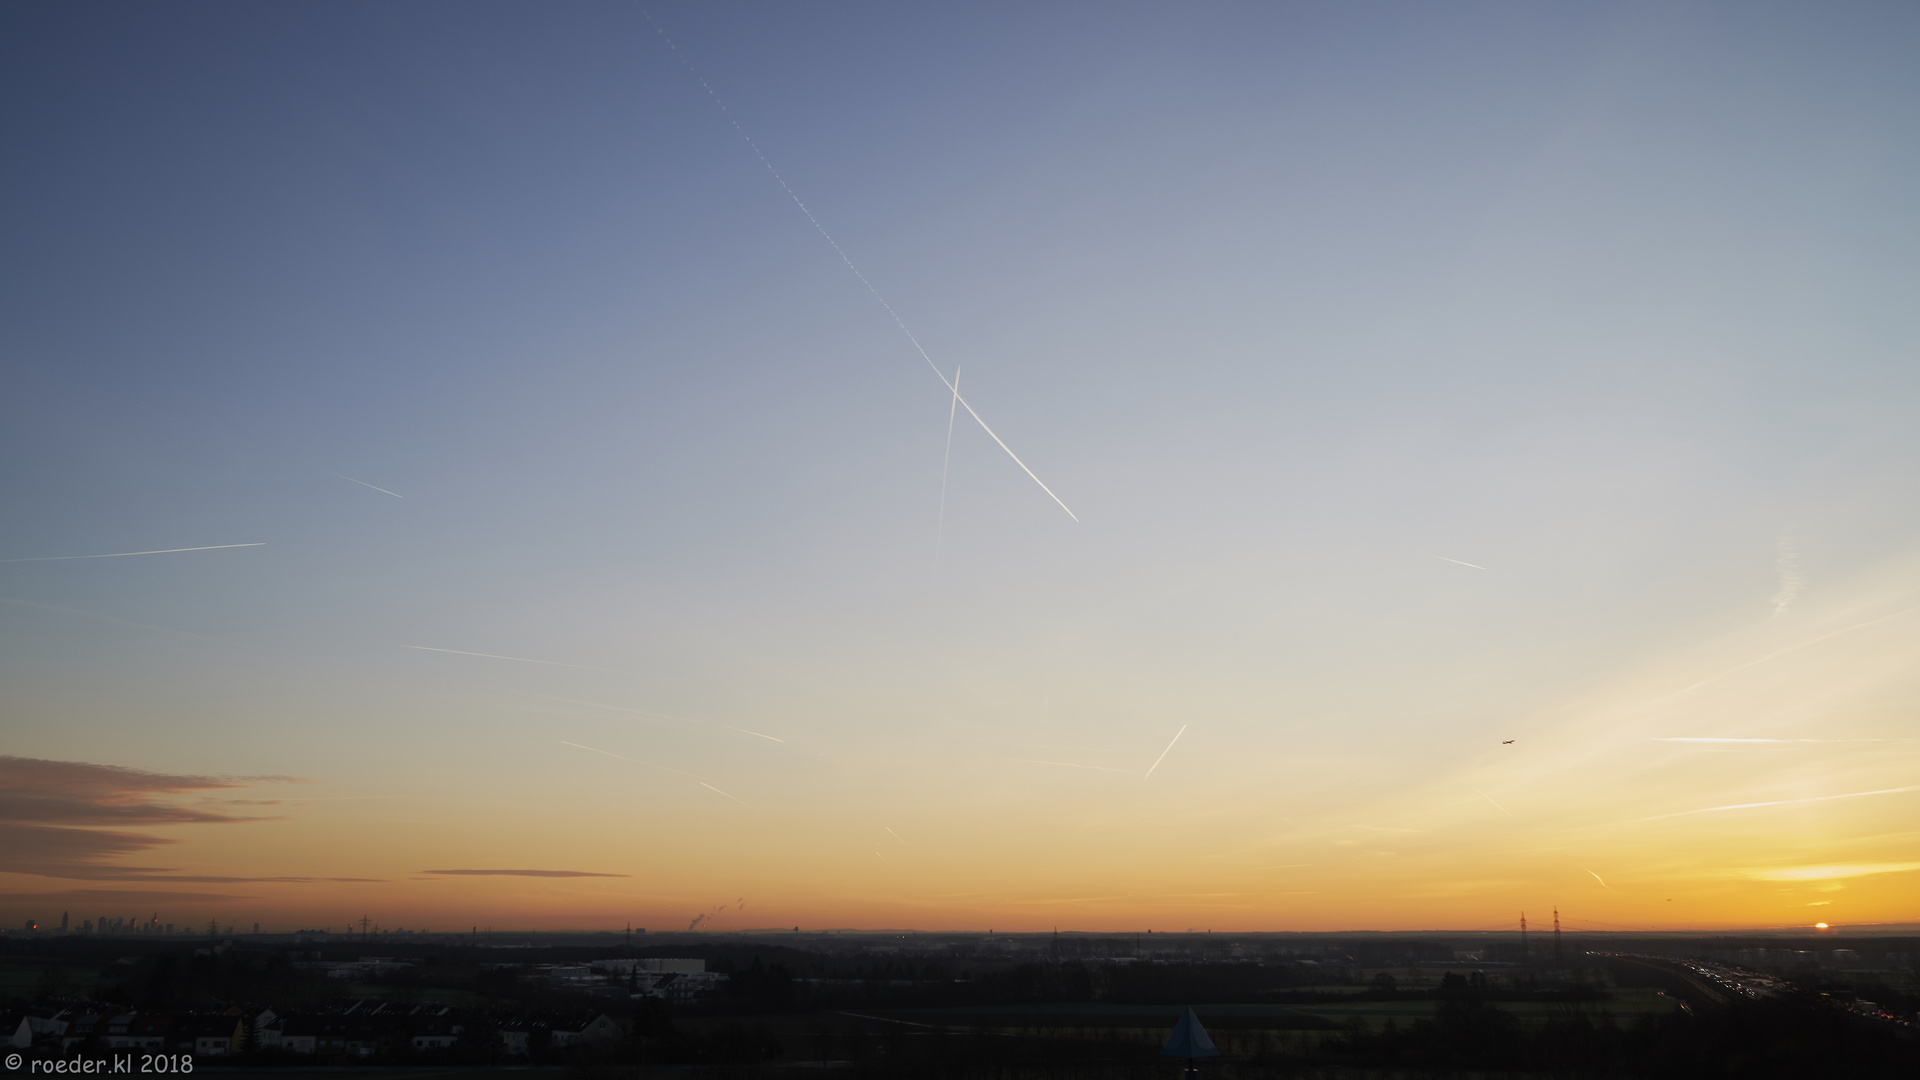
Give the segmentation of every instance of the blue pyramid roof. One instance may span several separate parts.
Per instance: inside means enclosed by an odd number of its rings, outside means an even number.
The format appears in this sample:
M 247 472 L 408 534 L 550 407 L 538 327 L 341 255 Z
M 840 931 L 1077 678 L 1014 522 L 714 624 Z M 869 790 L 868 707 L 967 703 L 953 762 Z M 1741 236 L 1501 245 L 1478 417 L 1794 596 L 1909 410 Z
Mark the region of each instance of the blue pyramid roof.
M 1181 1058 L 1193 1058 L 1217 1056 L 1218 1052 L 1193 1010 L 1189 1007 L 1185 1011 L 1162 1050 L 1162 1055 Z

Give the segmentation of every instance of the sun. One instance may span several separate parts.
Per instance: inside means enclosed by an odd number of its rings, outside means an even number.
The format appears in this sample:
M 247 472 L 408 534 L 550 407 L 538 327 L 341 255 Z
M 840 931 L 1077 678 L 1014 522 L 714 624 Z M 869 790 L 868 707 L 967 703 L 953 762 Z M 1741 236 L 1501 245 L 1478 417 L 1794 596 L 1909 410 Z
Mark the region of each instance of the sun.
M 1829 928 L 1829 924 L 1824 922 L 1820 922 L 1815 924 L 1815 929 L 1825 929 Z

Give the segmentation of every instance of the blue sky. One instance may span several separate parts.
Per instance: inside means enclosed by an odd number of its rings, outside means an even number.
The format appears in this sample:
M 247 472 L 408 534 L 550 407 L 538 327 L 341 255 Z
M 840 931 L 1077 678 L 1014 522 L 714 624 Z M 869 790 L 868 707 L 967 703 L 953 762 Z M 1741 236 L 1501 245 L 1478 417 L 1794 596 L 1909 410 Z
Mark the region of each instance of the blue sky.
M 1817 605 L 1899 594 L 1916 536 L 1916 89 L 1907 48 L 1919 18 L 1908 6 L 1052 5 L 421 5 L 16 5 L 3 16 L 0 368 L 0 558 L 28 558 L 264 542 L 262 548 L 0 566 L 8 754 L 194 774 L 297 774 L 351 799 L 498 791 L 501 813 L 625 816 L 624 795 L 586 793 L 582 743 L 699 774 L 827 851 L 865 853 L 867 821 L 908 813 L 971 853 L 1029 827 L 1067 842 L 1100 822 L 1170 813 L 1025 770 L 1044 758 L 1136 775 L 1183 724 L 1189 732 L 1153 780 L 1184 808 L 1243 788 L 1270 819 L 1300 816 L 1277 777 L 1339 776 L 1354 807 L 1478 760 L 1482 748 L 1702 647 Z M 728 878 L 767 854 L 693 790 L 662 789 L 643 812 L 681 831 L 647 855 L 716 895 L 754 889 L 826 918 L 834 904 L 785 879 Z M 734 119 L 997 432 L 1081 519 L 1073 522 L 962 413 L 941 506 L 949 395 L 892 320 L 768 173 Z M 972 918 L 940 904 L 930 867 L 858 918 Z M 186 831 L 180 851 L 223 866 L 254 857 Z M 1910 690 L 1880 688 L 1853 716 L 1896 715 Z M 393 865 L 441 844 L 428 813 Z M 1032 896 L 1084 893 L 1071 874 L 1033 878 Z M 547 660 L 565 668 L 406 649 L 410 645 Z M 608 704 L 701 722 L 635 721 Z M 727 106 L 724 116 L 647 17 Z

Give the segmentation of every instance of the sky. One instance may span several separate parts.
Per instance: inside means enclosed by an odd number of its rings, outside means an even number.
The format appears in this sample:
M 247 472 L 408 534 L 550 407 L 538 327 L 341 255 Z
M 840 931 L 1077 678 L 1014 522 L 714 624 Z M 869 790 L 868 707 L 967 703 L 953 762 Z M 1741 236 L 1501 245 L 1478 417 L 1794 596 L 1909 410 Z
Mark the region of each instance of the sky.
M 509 4 L 391 4 L 8 4 L 0 19 L 0 776 L 0 920 L 153 916 L 182 925 L 427 928 L 1301 930 L 1517 927 L 1521 912 L 1592 930 L 1920 922 L 1920 101 L 1910 55 L 1920 11 L 1907 4 Z

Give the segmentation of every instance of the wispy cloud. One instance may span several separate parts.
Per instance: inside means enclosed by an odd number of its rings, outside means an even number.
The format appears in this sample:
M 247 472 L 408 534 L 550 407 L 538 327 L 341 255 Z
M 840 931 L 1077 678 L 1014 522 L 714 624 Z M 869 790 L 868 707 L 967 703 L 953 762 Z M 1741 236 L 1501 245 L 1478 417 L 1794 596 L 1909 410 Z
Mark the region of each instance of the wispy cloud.
M 1488 569 L 1486 567 L 1441 555 L 1432 554 L 1431 557 L 1459 565 L 1475 569 L 1484 571 Z

